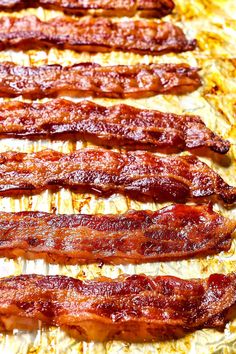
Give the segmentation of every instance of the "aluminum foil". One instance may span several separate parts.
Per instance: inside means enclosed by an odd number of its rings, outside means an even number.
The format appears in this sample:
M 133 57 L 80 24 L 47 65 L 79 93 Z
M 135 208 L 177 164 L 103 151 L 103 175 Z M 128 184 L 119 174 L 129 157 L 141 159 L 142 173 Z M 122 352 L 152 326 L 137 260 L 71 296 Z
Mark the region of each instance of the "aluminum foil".
M 108 105 L 123 102 L 137 107 L 162 110 L 180 114 L 187 113 L 200 115 L 208 127 L 231 141 L 232 147 L 227 156 L 209 157 L 200 157 L 220 174 L 229 184 L 236 185 L 236 36 L 236 0 L 176 0 L 176 8 L 174 13 L 166 18 L 179 24 L 190 38 L 198 38 L 198 49 L 192 52 L 154 57 L 147 55 L 143 56 L 127 53 L 105 53 L 101 54 L 77 53 L 67 50 L 56 50 L 4 51 L 0 53 L 0 61 L 11 61 L 23 65 L 59 64 L 68 65 L 80 62 L 93 61 L 102 65 L 174 62 L 184 62 L 200 67 L 204 85 L 196 92 L 179 97 L 175 96 L 158 96 L 145 99 L 128 99 L 124 100 L 96 99 L 97 103 Z M 16 330 L 11 334 L 0 334 L 0 353 L 44 353 L 82 353 L 86 354 L 99 353 L 192 353 L 236 353 L 236 320 L 227 324 L 224 333 L 213 330 L 201 330 L 178 340 L 145 344 L 131 344 L 123 342 L 113 341 L 104 344 L 79 342 L 71 338 L 58 328 L 42 328 L 32 333 Z M 142 265 L 110 266 L 105 265 L 101 268 L 97 265 L 81 266 L 64 266 L 50 265 L 41 260 L 33 261 L 0 259 L 0 276 L 8 276 L 33 273 L 44 274 L 61 274 L 84 279 L 91 279 L 102 275 L 114 278 L 124 273 L 156 275 L 169 274 L 185 278 L 206 277 L 215 272 L 227 273 L 236 270 L 236 244 L 234 240 L 230 251 L 202 259 L 163 263 L 155 263 Z M 120 195 L 114 195 L 107 199 L 99 198 L 89 194 L 76 194 L 64 189 L 56 193 L 46 192 L 30 197 L 0 198 L 0 211 L 13 211 L 36 210 L 60 213 L 122 213 L 130 209 L 159 209 L 165 205 L 150 203 L 138 203 Z M 33 142 L 28 140 L 5 139 L 0 141 L 0 151 L 14 150 L 28 152 L 37 151 L 47 148 L 52 148 L 58 151 L 69 152 L 92 144 L 83 141 L 71 142 L 42 140 Z M 53 11 L 47 11 L 40 8 L 17 12 L 10 15 L 22 16 L 28 14 L 34 14 L 44 20 L 63 14 Z M 236 218 L 236 208 L 225 208 L 216 204 L 213 208 L 229 218 Z M 22 100 L 21 96 L 15 100 Z

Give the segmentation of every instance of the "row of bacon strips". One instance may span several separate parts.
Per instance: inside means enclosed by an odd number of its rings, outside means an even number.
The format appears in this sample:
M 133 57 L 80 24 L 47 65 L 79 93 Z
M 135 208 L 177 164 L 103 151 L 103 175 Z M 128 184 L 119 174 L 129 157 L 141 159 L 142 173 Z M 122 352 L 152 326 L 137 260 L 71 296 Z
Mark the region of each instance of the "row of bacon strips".
M 231 144 L 208 129 L 199 116 L 181 115 L 139 109 L 122 104 L 106 107 L 87 101 L 76 103 L 62 99 L 54 99 L 46 103 L 5 102 L 0 104 L 0 137 L 35 138 L 82 138 L 100 145 L 127 148 L 121 153 L 103 149 L 85 149 L 66 154 L 50 150 L 33 153 L 6 152 L 0 154 L 0 194 L 12 196 L 21 193 L 37 193 L 44 189 L 55 190 L 62 187 L 105 195 L 118 192 L 143 201 L 148 200 L 182 202 L 188 201 L 203 202 L 211 200 L 229 204 L 236 203 L 236 188 L 227 185 L 219 175 L 193 155 L 159 157 L 152 152 L 159 151 L 167 153 L 189 150 L 205 152 L 209 149 L 216 153 L 226 154 Z M 138 341 L 181 336 L 188 332 L 199 328 L 224 326 L 230 318 L 230 311 L 236 300 L 236 274 L 226 275 L 213 275 L 205 280 L 183 280 L 173 277 L 123 276 L 115 280 L 103 278 L 92 281 L 84 281 L 58 276 L 49 277 L 30 275 L 0 279 L 0 326 L 3 331 L 15 328 L 34 329 L 40 319 L 45 325 L 56 325 L 85 340 L 124 339 L 130 341 Z M 123 215 L 57 215 L 38 212 L 0 213 L 0 255 L 12 258 L 21 256 L 27 259 L 43 258 L 51 263 L 70 264 L 86 264 L 96 262 L 119 264 L 153 262 L 198 257 L 229 250 L 236 223 L 214 212 L 211 204 L 191 205 L 175 204 L 158 211 L 131 211 Z M 8 62 L 0 64 L 0 96 L 7 97 L 43 98 L 72 93 L 78 97 L 146 97 L 158 94 L 184 94 L 196 90 L 202 84 L 198 70 L 185 64 L 158 64 L 123 66 L 102 66 L 92 63 L 84 63 L 67 67 L 48 65 L 37 67 L 23 67 Z M 0 49 L 54 46 L 81 51 L 119 51 L 155 54 L 193 50 L 197 41 L 187 39 L 181 28 L 171 23 L 142 20 L 117 22 L 106 18 L 93 17 L 76 19 L 64 16 L 44 23 L 34 16 L 16 17 L 6 16 L 0 19 Z M 143 16 L 161 17 L 171 13 L 174 7 L 172 0 L 122 0 L 116 1 L 96 0 L 40 0 L 36 1 L 12 0 L 0 0 L 0 9 L 6 11 L 38 6 L 60 10 L 73 15 L 82 15 L 92 11 L 93 15 L 134 15 L 137 10 Z

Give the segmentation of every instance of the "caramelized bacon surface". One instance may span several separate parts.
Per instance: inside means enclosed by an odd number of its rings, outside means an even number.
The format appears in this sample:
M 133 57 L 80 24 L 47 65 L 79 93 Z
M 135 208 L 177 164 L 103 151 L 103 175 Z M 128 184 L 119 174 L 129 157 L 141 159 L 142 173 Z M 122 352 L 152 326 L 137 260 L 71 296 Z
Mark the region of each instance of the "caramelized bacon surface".
M 160 94 L 184 94 L 196 90 L 201 84 L 201 80 L 198 73 L 198 69 L 190 67 L 186 64 L 159 64 L 124 66 L 120 65 L 116 66 L 102 66 L 92 63 L 84 63 L 71 66 L 63 67 L 59 65 L 48 65 L 37 67 L 28 67 L 18 66 L 12 63 L 7 62 L 0 64 L 0 96 L 5 97 L 12 97 L 21 95 L 27 98 L 38 98 L 50 96 L 55 96 L 59 94 L 66 94 L 80 96 L 86 96 L 90 95 L 94 96 L 115 98 L 120 97 L 145 97 Z
M 75 20 L 70 18 L 60 17 L 44 22 L 40 21 L 36 16 L 26 16 L 22 18 L 10 17 L 4 17 L 0 18 L 0 49 L 4 49 L 9 47 L 26 48 L 53 46 L 81 51 L 95 52 L 100 51 L 105 52 L 115 50 L 120 50 L 126 52 L 134 52 L 142 54 L 161 54 L 171 52 L 179 52 L 193 50 L 196 46 L 196 40 L 187 40 L 181 28 L 171 23 L 164 22 L 160 23 L 145 21 L 129 21 L 115 22 L 105 18 L 100 18 L 96 19 L 91 17 L 85 19 Z
M 185 280 L 171 276 L 164 276 L 150 277 L 143 275 L 121 276 L 117 279 L 102 278 L 91 281 L 84 281 L 63 276 L 22 275 L 15 277 L 0 279 L 0 324 L 2 330 L 10 330 L 14 328 L 27 329 L 34 329 L 38 327 L 38 320 L 47 325 L 59 326 L 68 331 L 73 335 L 86 340 L 104 341 L 110 339 L 119 339 L 137 342 L 155 340 L 159 338 L 169 338 L 178 337 L 196 329 L 223 327 L 227 321 L 229 312 L 236 300 L 236 274 L 227 275 L 213 274 L 207 279 L 202 280 L 198 279 Z
M 42 6 L 42 7 L 56 10 L 60 10 L 70 14 L 81 15 L 86 14 L 88 10 L 96 10 L 95 14 L 101 14 L 119 16 L 133 16 L 136 11 L 141 11 L 141 15 L 154 16 L 160 18 L 167 15 L 172 12 L 174 8 L 174 4 L 172 0 L 88 0 L 72 0 L 68 1 L 62 0 L 0 0 L 0 9 L 5 11 L 25 8 Z
M 200 147 L 206 147 L 216 152 L 224 154 L 229 150 L 230 144 L 209 130 L 198 116 L 184 115 L 177 115 L 169 113 L 163 113 L 158 111 L 144 110 L 122 104 L 109 107 L 104 107 L 95 103 L 87 101 L 76 103 L 62 99 L 58 99 L 43 103 L 4 102 L 0 104 L 0 137 L 57 137 L 67 136 L 86 139 L 96 143 L 112 146 L 124 146 L 132 149 L 143 148 L 170 149 L 179 150 L 190 149 Z
M 57 215 L 39 212 L 0 213 L 0 255 L 12 258 L 20 256 L 30 259 L 43 258 L 52 263 L 71 264 L 84 264 L 98 262 L 115 264 L 138 263 L 173 260 L 197 256 L 203 256 L 229 249 L 231 244 L 231 235 L 236 226 L 236 222 L 228 220 L 213 211 L 211 206 L 203 205 L 197 206 L 174 205 L 155 212 L 147 211 L 132 211 L 122 215 Z
M 226 184 L 220 176 L 209 167 L 194 156 L 175 156 L 163 157 L 150 153 L 142 151 L 123 153 L 102 149 L 83 149 L 67 154 L 61 153 L 51 150 L 46 150 L 30 154 L 18 152 L 5 152 L 0 154 L 0 193 L 10 195 L 22 192 L 37 192 L 46 188 L 58 187 L 63 186 L 107 195 L 116 192 L 125 193 L 137 199 L 145 199 L 149 198 L 159 201 L 168 201 L 202 200 L 207 197 L 214 197 L 227 203 L 234 203 L 236 199 L 236 187 L 232 187 Z

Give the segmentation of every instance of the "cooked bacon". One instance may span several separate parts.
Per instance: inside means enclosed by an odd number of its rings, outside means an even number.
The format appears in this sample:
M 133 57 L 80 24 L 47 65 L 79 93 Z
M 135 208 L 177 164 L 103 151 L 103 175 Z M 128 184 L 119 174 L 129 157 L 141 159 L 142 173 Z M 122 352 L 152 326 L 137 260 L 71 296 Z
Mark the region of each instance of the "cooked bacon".
M 10 17 L 4 17 L 0 18 L 0 50 L 11 47 L 24 48 L 29 48 L 46 46 L 50 47 L 55 46 L 62 48 L 72 49 L 77 51 L 102 52 L 109 52 L 113 50 L 120 50 L 126 52 L 134 52 L 142 54 L 161 54 L 171 52 L 179 52 L 193 50 L 196 46 L 196 40 L 187 40 L 181 28 L 171 23 L 165 22 L 161 23 L 146 21 L 129 21 L 115 22 L 105 18 L 100 18 L 96 19 L 91 17 L 85 19 L 75 20 L 71 18 L 60 17 L 43 22 L 33 15 L 20 18 Z
M 222 139 L 207 128 L 199 116 L 185 115 L 178 115 L 156 111 L 144 110 L 121 104 L 109 107 L 104 107 L 95 103 L 87 101 L 76 103 L 62 99 L 42 103 L 5 102 L 0 104 L 0 137 L 14 137 L 18 138 L 35 137 L 58 137 L 66 136 L 86 139 L 99 144 L 103 144 L 111 146 L 125 146 L 132 149 L 145 148 L 151 148 L 171 150 L 181 150 L 202 147 L 206 147 L 216 152 L 224 154 L 229 150 L 230 143 Z
M 17 195 L 21 192 L 37 192 L 47 188 L 64 186 L 81 191 L 89 191 L 105 195 L 117 192 L 127 194 L 138 199 L 153 199 L 157 201 L 167 201 L 172 200 L 176 201 L 195 200 L 201 201 L 205 198 L 214 197 L 227 203 L 234 203 L 236 199 L 236 187 L 232 187 L 225 183 L 222 178 L 207 165 L 192 155 L 188 156 L 172 156 L 164 157 L 141 151 L 123 153 L 102 149 L 83 149 L 67 154 L 49 150 L 34 153 L 10 152 L 0 153 L 0 194 Z
M 201 80 L 198 73 L 198 69 L 190 67 L 186 64 L 159 64 L 124 66 L 120 65 L 116 66 L 102 66 L 92 63 L 84 63 L 71 66 L 63 67 L 59 65 L 48 65 L 37 67 L 26 67 L 7 62 L 0 64 L 0 95 L 3 97 L 12 97 L 22 95 L 27 98 L 37 98 L 65 94 L 81 96 L 93 95 L 92 96 L 117 98 L 120 97 L 146 97 L 158 94 L 184 94 L 196 90 L 201 84 Z
M 174 4 L 172 0 L 91 0 L 87 1 L 83 0 L 72 0 L 68 1 L 62 0 L 0 0 L 0 10 L 6 11 L 40 6 L 51 9 L 64 11 L 66 13 L 77 15 L 84 15 L 90 10 L 96 10 L 95 15 L 100 14 L 120 16 L 131 16 L 135 15 L 136 11 L 141 11 L 141 15 L 146 16 L 154 16 L 160 18 L 169 14 L 174 10 Z
M 236 301 L 236 275 L 233 273 L 228 275 L 214 274 L 207 279 L 197 279 L 185 280 L 171 276 L 163 276 L 149 277 L 145 275 L 124 275 L 116 279 L 103 278 L 87 281 L 82 281 L 78 279 L 62 276 L 21 275 L 14 277 L 0 279 L 0 322 L 1 330 L 10 330 L 14 328 L 31 330 L 37 328 L 40 320 L 45 325 L 51 325 L 58 326 L 75 336 L 88 341 L 92 340 L 101 341 L 112 339 L 119 339 L 134 342 L 156 340 L 160 338 L 170 338 L 182 336 L 190 331 L 205 328 L 222 328 L 230 318 L 230 311 Z
M 231 245 L 231 235 L 236 227 L 236 222 L 231 221 L 214 212 L 211 205 L 192 206 L 174 205 L 155 212 L 147 211 L 132 211 L 122 215 L 57 215 L 39 212 L 0 213 L 0 256 L 11 258 L 19 256 L 29 259 L 45 258 L 49 263 L 72 264 L 85 264 L 99 262 L 113 264 L 139 263 L 182 259 L 197 256 L 203 256 L 228 250 Z

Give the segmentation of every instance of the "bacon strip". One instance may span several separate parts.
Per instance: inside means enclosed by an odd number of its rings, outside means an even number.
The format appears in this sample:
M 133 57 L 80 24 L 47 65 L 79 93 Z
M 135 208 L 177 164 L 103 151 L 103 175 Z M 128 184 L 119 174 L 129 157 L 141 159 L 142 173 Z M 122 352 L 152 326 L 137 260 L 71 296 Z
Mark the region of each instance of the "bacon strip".
M 48 65 L 37 67 L 28 67 L 18 66 L 12 63 L 2 63 L 0 66 L 0 96 L 5 97 L 12 97 L 22 95 L 27 98 L 39 98 L 61 94 L 84 96 L 93 95 L 91 96 L 116 98 L 121 97 L 146 97 L 158 94 L 184 94 L 196 90 L 201 84 L 201 80 L 198 74 L 198 69 L 189 66 L 185 64 L 165 64 L 159 65 L 155 64 L 145 65 L 145 64 L 129 66 L 101 66 L 97 64 L 89 63 L 84 63 L 71 66 L 63 67 L 59 65 Z
M 90 10 L 96 10 L 95 15 L 100 14 L 120 16 L 131 16 L 135 15 L 136 11 L 141 11 L 141 15 L 146 16 L 153 16 L 160 18 L 169 14 L 174 10 L 174 4 L 172 0 L 91 0 L 87 1 L 83 0 L 72 0 L 68 1 L 62 0 L 0 0 L 0 10 L 6 11 L 40 6 L 51 9 L 64 11 L 65 13 L 77 15 L 84 15 Z
M 15 328 L 32 330 L 38 327 L 38 320 L 47 325 L 59 326 L 68 331 L 75 336 L 88 341 L 92 340 L 101 341 L 112 339 L 120 339 L 132 342 L 156 340 L 160 338 L 170 338 L 182 336 L 190 331 L 205 328 L 216 328 L 223 327 L 229 319 L 229 311 L 236 302 L 236 275 L 213 274 L 207 279 L 199 279 L 185 280 L 171 276 L 162 276 L 150 277 L 143 275 L 121 276 L 117 279 L 103 278 L 87 281 L 61 276 L 22 275 L 14 277 L 0 279 L 0 325 L 2 330 L 11 330 Z
M 227 203 L 234 203 L 236 199 L 236 187 L 232 187 L 225 183 L 222 178 L 209 167 L 194 156 L 177 156 L 161 157 L 151 153 L 139 151 L 135 152 L 121 153 L 103 149 L 83 149 L 67 154 L 61 153 L 51 150 L 46 150 L 30 154 L 18 152 L 5 152 L 0 154 L 0 194 L 6 194 L 10 195 L 21 192 L 36 192 L 48 188 L 64 186 L 82 191 L 89 191 L 106 195 L 116 192 L 128 194 L 137 199 L 150 199 L 158 201 L 167 201 L 172 200 L 176 201 L 195 200 L 201 201 L 205 198 L 214 197 Z
M 214 212 L 211 205 L 192 206 L 174 205 L 155 212 L 147 211 L 132 211 L 122 215 L 57 215 L 39 212 L 0 213 L 0 256 L 11 258 L 19 256 L 29 259 L 35 259 L 42 258 L 51 263 L 70 264 L 84 264 L 98 262 L 113 264 L 139 263 L 161 261 L 169 261 L 197 256 L 203 256 L 229 250 L 231 243 L 231 235 L 236 227 L 236 223 L 225 218 Z
M 5 102 L 0 104 L 0 137 L 14 137 L 18 138 L 35 137 L 57 137 L 66 136 L 86 139 L 99 144 L 103 144 L 111 146 L 124 146 L 135 149 L 140 148 L 149 148 L 181 150 L 202 147 L 207 147 L 216 152 L 226 154 L 230 147 L 230 143 L 222 139 L 207 128 L 199 116 L 183 115 L 178 115 L 156 111 L 144 110 L 121 104 L 109 107 L 104 107 L 95 103 L 87 101 L 76 103 L 62 99 L 42 103 Z
M 26 16 L 21 18 L 9 17 L 4 17 L 0 18 L 0 49 L 4 49 L 10 47 L 25 48 L 42 47 L 46 46 L 50 47 L 55 46 L 79 51 L 100 52 L 109 52 L 113 50 L 120 50 L 126 52 L 134 52 L 142 54 L 162 54 L 170 52 L 181 52 L 195 49 L 196 45 L 196 40 L 187 40 L 181 28 L 178 27 L 171 23 L 161 23 L 146 21 L 129 21 L 115 22 L 105 18 L 100 18 L 96 19 L 91 17 L 85 19 L 75 20 L 71 18 L 60 17 L 44 22 L 40 21 L 36 16 Z

